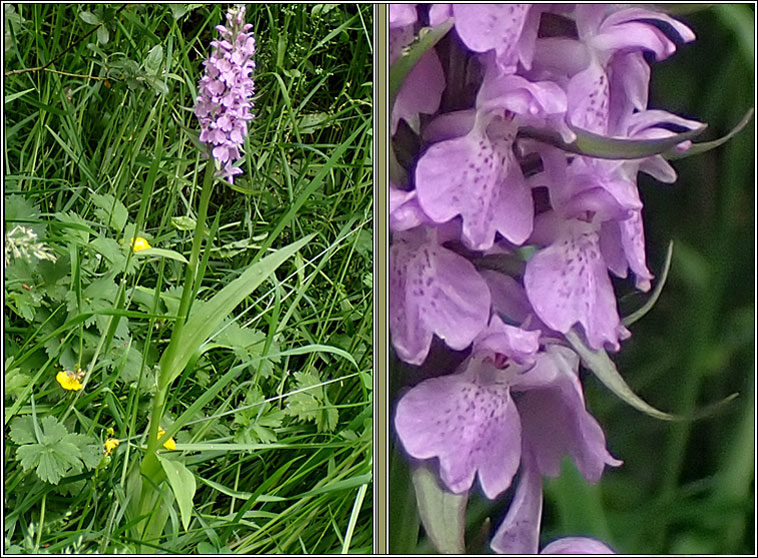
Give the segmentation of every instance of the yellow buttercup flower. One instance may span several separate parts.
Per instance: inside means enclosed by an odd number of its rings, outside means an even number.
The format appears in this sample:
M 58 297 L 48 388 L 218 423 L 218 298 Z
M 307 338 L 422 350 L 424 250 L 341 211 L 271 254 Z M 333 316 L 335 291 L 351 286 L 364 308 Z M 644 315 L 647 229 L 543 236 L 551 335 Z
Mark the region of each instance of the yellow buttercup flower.
M 68 371 L 61 371 L 56 374 L 56 379 L 63 389 L 67 390 L 76 391 L 81 390 L 83 386 L 80 381 L 81 377 L 81 373 L 76 373 Z
M 151 247 L 147 240 L 141 237 L 131 238 L 131 245 L 134 252 L 136 252 L 147 249 L 150 249 Z
M 175 450 L 176 448 L 176 443 L 173 437 L 170 437 L 163 445 L 164 448 L 170 450 Z M 158 439 L 159 439 L 165 434 L 165 430 L 161 427 L 159 425 Z
M 115 438 L 110 438 L 105 441 L 104 445 L 105 449 L 105 454 L 108 455 L 120 444 L 119 440 Z

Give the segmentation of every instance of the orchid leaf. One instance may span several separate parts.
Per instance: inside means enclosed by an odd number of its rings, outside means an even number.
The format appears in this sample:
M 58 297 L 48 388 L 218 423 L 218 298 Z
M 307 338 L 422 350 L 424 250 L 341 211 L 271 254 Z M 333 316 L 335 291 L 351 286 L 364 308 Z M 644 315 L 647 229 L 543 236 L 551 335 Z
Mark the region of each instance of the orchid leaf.
M 641 140 L 616 137 L 608 137 L 592 133 L 572 126 L 568 126 L 576 135 L 576 139 L 570 143 L 565 142 L 558 132 L 528 127 L 522 128 L 519 133 L 520 136 L 531 138 L 557 147 L 565 151 L 596 158 L 617 160 L 638 159 L 668 152 L 682 142 L 693 139 L 705 130 L 707 124 L 702 124 L 697 128 L 664 138 L 648 139 Z
M 575 331 L 571 330 L 564 335 L 566 339 L 581 358 L 584 365 L 593 372 L 600 381 L 617 396 L 632 407 L 650 416 L 661 420 L 674 421 L 695 420 L 713 415 L 718 410 L 737 397 L 737 392 L 721 400 L 706 406 L 694 413 L 686 416 L 669 414 L 653 407 L 640 398 L 626 383 L 613 362 L 604 349 L 594 351 L 586 345 Z
M 310 235 L 275 252 L 253 264 L 236 279 L 224 287 L 205 304 L 196 306 L 197 310 L 190 313 L 178 344 L 178 350 L 171 362 L 166 362 L 162 357 L 161 368 L 170 367 L 169 383 L 173 381 L 183 370 L 193 355 L 218 327 L 230 312 L 250 294 L 283 263 L 311 240 L 314 235 Z
M 170 486 L 175 495 L 180 514 L 182 525 L 186 531 L 190 524 L 192 509 L 192 504 L 196 488 L 196 482 L 194 474 L 181 462 L 164 457 L 159 454 L 156 455 L 162 466 Z
M 388 529 L 392 535 L 389 539 L 388 551 L 390 555 L 406 555 L 415 551 L 418 541 L 420 526 L 413 486 L 411 468 L 401 451 L 395 448 L 390 458 L 388 490 L 389 494 L 389 502 Z
M 629 326 L 643 317 L 653 308 L 659 297 L 665 284 L 670 268 L 673 252 L 673 241 L 671 241 L 668 247 L 665 262 L 659 279 L 653 291 L 648 299 L 642 307 L 626 316 L 623 320 L 624 326 Z
M 729 133 L 722 137 L 711 141 L 696 143 L 691 146 L 688 150 L 683 153 L 676 151 L 665 153 L 664 157 L 669 160 L 674 160 L 686 158 L 694 155 L 698 155 L 719 147 L 728 141 L 743 129 L 753 117 L 754 109 L 750 108 L 745 114 L 741 120 Z
M 437 44 L 447 33 L 453 25 L 453 19 L 449 20 L 436 27 L 427 27 L 421 28 L 415 41 L 406 47 L 401 55 L 392 66 L 389 73 L 389 83 L 390 115 L 397 96 L 406 77 L 419 61 L 423 55 Z
M 571 330 L 564 335 L 568 341 L 581 358 L 585 366 L 591 370 L 602 383 L 616 395 L 631 406 L 650 416 L 663 420 L 674 420 L 678 417 L 654 408 L 639 397 L 626 383 L 613 362 L 609 357 L 604 349 L 594 351 L 587 347 L 575 331 Z
M 415 490 L 418 511 L 428 537 L 438 552 L 444 554 L 465 554 L 465 515 L 468 493 L 454 494 L 441 487 L 436 475 L 429 469 L 422 465 L 413 470 L 412 479 Z

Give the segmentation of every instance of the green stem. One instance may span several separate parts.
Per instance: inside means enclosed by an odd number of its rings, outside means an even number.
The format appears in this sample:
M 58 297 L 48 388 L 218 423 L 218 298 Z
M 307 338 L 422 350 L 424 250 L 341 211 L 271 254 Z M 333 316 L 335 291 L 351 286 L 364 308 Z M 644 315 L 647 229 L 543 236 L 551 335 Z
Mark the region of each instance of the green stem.
M 156 489 L 165 476 L 156 455 L 157 451 L 161 444 L 158 435 L 164 412 L 176 354 L 191 305 L 201 248 L 204 240 L 205 224 L 210 199 L 214 184 L 215 172 L 214 162 L 211 158 L 206 167 L 191 254 L 186 270 L 182 296 L 177 317 L 173 327 L 170 342 L 160 362 L 160 369 L 157 388 L 152 404 L 146 452 L 140 467 L 140 474 L 146 478 L 142 483 L 138 510 L 140 515 L 148 513 L 153 509 L 155 503 Z M 150 522 L 141 521 L 138 528 L 141 532 Z
M 170 341 L 165 353 L 161 359 L 157 390 L 153 401 L 146 457 L 143 466 L 148 465 L 148 461 L 153 461 L 155 452 L 159 446 L 158 431 L 163 414 L 165 402 L 176 354 L 191 304 L 200 252 L 204 238 L 205 224 L 210 197 L 213 189 L 215 172 L 214 162 L 211 158 L 207 164 L 196 223 L 190 260 L 187 266 L 182 296 L 177 318 L 174 324 Z

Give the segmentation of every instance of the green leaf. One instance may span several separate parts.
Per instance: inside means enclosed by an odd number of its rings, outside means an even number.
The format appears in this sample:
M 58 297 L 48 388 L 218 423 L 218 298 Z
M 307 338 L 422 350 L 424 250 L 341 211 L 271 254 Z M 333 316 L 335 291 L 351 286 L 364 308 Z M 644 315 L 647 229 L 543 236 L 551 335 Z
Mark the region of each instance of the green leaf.
M 186 531 L 191 520 L 192 503 L 196 489 L 196 481 L 192 472 L 182 463 L 156 454 L 166 474 L 169 483 L 174 493 L 180 512 L 182 524 Z
M 111 268 L 118 269 L 122 269 L 126 259 L 126 257 L 117 241 L 111 238 L 97 237 L 90 244 L 91 247 L 105 258 L 109 263 Z
M 6 107 L 13 101 L 17 99 L 30 92 L 35 90 L 35 88 L 30 88 L 25 90 L 6 95 L 5 100 Z
M 318 113 L 312 114 L 305 114 L 297 121 L 296 126 L 298 129 L 300 134 L 312 134 L 321 129 L 327 127 L 332 118 L 332 116 L 322 112 Z
M 169 93 L 169 88 L 164 80 L 156 76 L 149 76 L 145 79 L 145 83 L 154 91 L 156 95 L 161 94 L 165 95 Z
M 107 44 L 109 40 L 109 32 L 107 27 L 102 26 L 97 29 L 96 35 L 100 44 Z
M 317 372 L 313 372 L 296 372 L 294 375 L 297 386 L 296 392 L 289 396 L 286 401 L 286 413 L 291 416 L 295 416 L 304 421 L 313 421 L 320 432 L 332 432 L 336 427 L 338 420 L 338 409 L 330 408 L 327 396 Z
M 265 397 L 257 386 L 246 394 L 244 406 L 234 416 L 233 427 L 236 431 L 234 441 L 238 443 L 273 443 L 277 441 L 277 437 L 273 429 L 281 426 L 285 413 L 277 408 L 271 410 L 271 404 L 265 401 Z
M 441 487 L 436 474 L 422 464 L 413 471 L 412 478 L 416 496 L 418 511 L 428 537 L 439 554 L 465 554 L 465 515 L 468 493 L 455 494 Z
M 96 235 L 96 233 L 89 225 L 87 221 L 73 211 L 66 212 L 56 212 L 55 217 L 55 224 L 63 228 L 63 232 L 64 240 L 69 242 L 86 244 L 89 240 L 89 234 Z
M 323 4 L 316 4 L 312 6 L 311 11 L 312 16 L 324 15 L 333 9 L 340 5 L 336 3 L 325 3 Z
M 161 67 L 163 59 L 163 49 L 161 45 L 157 44 L 149 51 L 144 61 L 144 68 L 147 73 L 153 75 L 157 75 Z
M 187 264 L 188 260 L 181 254 L 173 250 L 157 248 L 150 248 L 135 252 L 135 257 L 148 257 L 150 256 L 163 257 Z
M 601 159 L 637 159 L 668 152 L 680 143 L 692 139 L 702 133 L 708 125 L 702 123 L 698 128 L 663 138 L 639 140 L 598 135 L 569 125 L 571 129 L 576 135 L 576 139 L 570 143 L 565 142 L 558 132 L 552 130 L 548 130 L 526 127 L 520 129 L 519 135 L 540 141 L 557 147 L 565 151 Z
M 170 4 L 170 8 L 173 16 L 176 21 L 188 13 L 198 8 L 203 6 L 205 4 Z
M 754 113 L 754 109 L 750 108 L 746 113 L 738 124 L 728 133 L 724 136 L 715 140 L 693 144 L 686 152 L 682 153 L 674 151 L 664 154 L 665 157 L 670 160 L 676 160 L 686 158 L 695 155 L 701 154 L 716 148 L 724 144 L 738 133 L 745 127 L 752 117 Z
M 89 470 L 97 467 L 103 455 L 103 451 L 99 443 L 93 438 L 83 434 L 71 433 L 64 436 L 64 442 L 72 444 L 78 448 L 79 456 L 85 468 Z
M 113 195 L 107 194 L 103 195 L 99 194 L 91 194 L 90 198 L 96 206 L 95 213 L 96 217 L 104 224 L 109 226 L 116 231 L 122 231 L 126 226 L 128 219 L 128 211 L 124 204 L 119 200 L 115 199 Z
M 412 474 L 406 456 L 395 447 L 390 458 L 388 490 L 389 490 L 389 515 L 388 528 L 391 533 L 388 550 L 390 555 L 406 555 L 414 553 L 418 544 L 420 525 L 412 480 Z
M 33 419 L 29 417 L 14 420 L 15 429 L 12 425 L 12 436 L 15 436 L 14 441 L 27 442 L 17 448 L 16 455 L 25 471 L 34 468 L 37 475 L 42 481 L 55 484 L 70 473 L 80 473 L 83 466 L 89 469 L 94 468 L 99 463 L 101 455 L 98 443 L 88 436 L 74 433 L 69 434 L 65 426 L 52 416 L 46 416 L 40 421 L 41 429 L 41 438 L 38 443 L 33 430 Z
M 31 382 L 31 377 L 23 372 L 18 368 L 13 368 L 4 372 L 4 382 L 5 396 L 16 398 L 24 392 Z M 16 442 L 19 443 L 26 443 L 24 442 Z
M 272 363 L 280 361 L 279 344 L 274 341 L 270 344 L 268 354 L 263 354 L 266 344 L 266 335 L 262 332 L 254 329 L 241 327 L 237 322 L 231 322 L 222 327 L 221 331 L 215 337 L 214 342 L 219 345 L 225 346 L 234 351 L 237 357 L 244 362 L 249 360 L 256 369 L 260 366 L 260 373 L 264 378 L 270 376 L 274 369 Z
M 170 371 L 168 378 L 169 384 L 182 372 L 192 356 L 216 329 L 231 311 L 250 294 L 285 261 L 312 239 L 314 235 L 310 235 L 277 251 L 252 265 L 239 277 L 226 286 L 202 306 L 192 311 L 178 340 L 178 348 L 172 362 L 165 362 L 163 357 L 170 352 L 165 351 L 160 363 L 162 371 L 166 366 Z
M 196 222 L 193 218 L 186 216 L 179 216 L 177 217 L 172 217 L 171 220 L 172 225 L 178 230 L 183 231 L 194 231 L 196 226 Z
M 628 327 L 643 317 L 653 308 L 659 297 L 665 284 L 668 275 L 673 254 L 673 241 L 671 241 L 668 247 L 663 269 L 659 279 L 653 291 L 648 299 L 642 307 L 626 316 L 623 320 L 623 324 Z
M 36 443 L 37 441 L 31 416 L 23 416 L 14 419 L 11 424 L 10 437 L 12 441 L 19 445 Z
M 79 13 L 79 17 L 85 22 L 91 25 L 97 25 L 101 23 L 100 18 L 88 11 L 83 11 Z
M 738 396 L 736 393 L 729 396 L 720 401 L 707 405 L 691 415 L 685 416 L 669 414 L 653 407 L 640 398 L 626 383 L 613 362 L 609 357 L 604 349 L 595 351 L 587 347 L 576 332 L 571 330 L 564 336 L 581 358 L 585 366 L 590 369 L 601 382 L 617 396 L 632 407 L 652 417 L 669 421 L 695 420 L 712 415 Z
M 395 62 L 390 69 L 389 76 L 389 113 L 391 113 L 397 96 L 407 76 L 424 54 L 436 45 L 447 33 L 453 25 L 453 20 L 451 19 L 435 27 L 425 27 L 420 29 L 417 39 L 412 43 L 406 47 L 401 55 Z
M 564 335 L 568 341 L 581 358 L 584 365 L 592 371 L 601 382 L 617 396 L 631 406 L 650 416 L 663 420 L 676 420 L 674 416 L 659 410 L 651 406 L 634 393 L 624 380 L 603 348 L 595 352 L 585 345 L 577 333 L 571 330 Z
M 24 222 L 36 219 L 39 215 L 39 211 L 36 206 L 21 195 L 12 195 L 4 199 L 4 205 L 5 209 L 4 218 L 6 223 Z
M 44 433 L 42 442 L 52 444 L 62 440 L 68 433 L 66 427 L 62 424 L 53 416 L 46 416 L 40 420 L 40 424 Z

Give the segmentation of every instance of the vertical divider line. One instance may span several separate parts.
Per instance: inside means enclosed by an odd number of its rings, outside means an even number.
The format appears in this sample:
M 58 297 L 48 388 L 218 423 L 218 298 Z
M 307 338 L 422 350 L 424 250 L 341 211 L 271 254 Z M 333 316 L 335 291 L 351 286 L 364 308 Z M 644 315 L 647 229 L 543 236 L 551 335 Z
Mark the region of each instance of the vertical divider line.
M 373 328 L 374 347 L 373 358 L 374 368 L 373 380 L 374 384 L 373 399 L 374 410 L 373 431 L 374 450 L 373 455 L 374 553 L 386 556 L 388 547 L 387 541 L 388 507 L 387 499 L 389 466 L 388 453 L 389 411 L 387 396 L 388 392 L 388 341 L 387 316 L 388 294 L 387 287 L 388 229 L 388 161 L 387 157 L 389 137 L 388 102 L 388 75 L 387 4 L 374 4 L 373 40 L 374 46 L 373 80 L 374 122 L 373 146 L 374 154 L 374 202 L 373 211 L 374 257 L 373 274 L 374 296 L 373 307 L 374 313 Z

